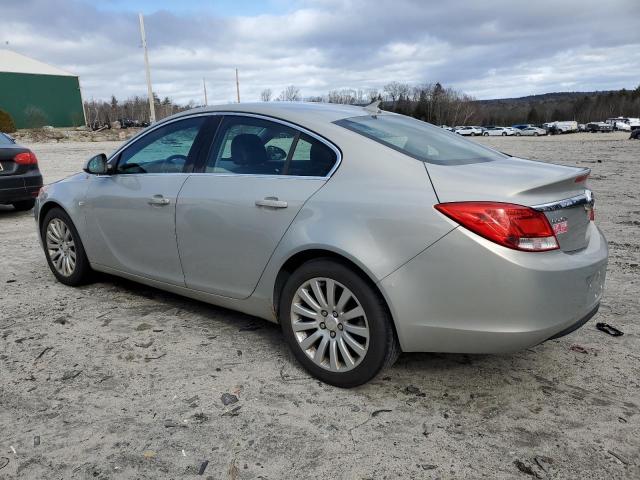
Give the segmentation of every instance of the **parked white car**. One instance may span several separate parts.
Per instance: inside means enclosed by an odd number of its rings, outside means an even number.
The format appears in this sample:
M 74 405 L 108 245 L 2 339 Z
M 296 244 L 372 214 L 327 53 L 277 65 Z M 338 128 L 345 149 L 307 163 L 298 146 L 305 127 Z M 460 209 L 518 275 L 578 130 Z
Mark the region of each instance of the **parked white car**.
M 505 127 L 485 127 L 483 134 L 485 136 L 510 136 L 515 135 L 515 130 L 511 128 Z
M 516 133 L 517 136 L 539 136 L 548 135 L 547 131 L 541 128 L 535 127 L 530 126 L 519 130 Z
M 617 117 L 615 118 L 609 118 L 605 121 L 612 126 L 614 130 L 629 131 L 633 130 L 640 127 L 640 119 L 638 118 Z
M 543 124 L 543 126 L 548 129 L 555 127 L 557 133 L 564 133 L 579 132 L 579 126 L 577 121 L 556 121 L 547 123 Z
M 454 132 L 464 136 L 471 136 L 482 135 L 483 131 L 480 127 L 470 126 L 459 126 L 455 128 Z

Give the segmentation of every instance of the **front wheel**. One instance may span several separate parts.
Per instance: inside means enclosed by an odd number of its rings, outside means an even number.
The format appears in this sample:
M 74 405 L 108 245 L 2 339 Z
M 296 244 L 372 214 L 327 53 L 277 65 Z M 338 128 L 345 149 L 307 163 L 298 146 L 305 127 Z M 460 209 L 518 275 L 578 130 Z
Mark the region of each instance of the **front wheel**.
M 485 136 L 489 136 L 489 134 L 485 132 L 483 135 Z
M 503 131 L 502 136 L 507 136 L 507 134 L 508 133 L 504 132 Z
M 78 233 L 71 219 L 65 211 L 59 208 L 53 208 L 46 215 L 42 222 L 41 235 L 48 264 L 56 279 L 67 286 L 78 286 L 87 282 L 91 273 L 91 268 Z
M 279 320 L 285 337 L 296 358 L 310 374 L 329 384 L 345 388 L 353 387 L 366 383 L 385 367 L 393 364 L 400 353 L 399 345 L 386 304 L 372 285 L 347 266 L 332 259 L 316 259 L 303 264 L 286 282 L 279 303 Z

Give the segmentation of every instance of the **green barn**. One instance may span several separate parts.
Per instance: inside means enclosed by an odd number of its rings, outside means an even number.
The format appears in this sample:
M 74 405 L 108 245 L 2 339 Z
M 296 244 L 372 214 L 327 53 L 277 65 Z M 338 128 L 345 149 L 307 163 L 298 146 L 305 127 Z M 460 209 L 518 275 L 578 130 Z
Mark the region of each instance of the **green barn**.
M 0 50 L 0 110 L 6 111 L 12 116 L 17 128 L 31 128 L 49 125 L 56 127 L 70 127 L 86 124 L 78 76 L 72 74 L 52 66 L 8 50 Z

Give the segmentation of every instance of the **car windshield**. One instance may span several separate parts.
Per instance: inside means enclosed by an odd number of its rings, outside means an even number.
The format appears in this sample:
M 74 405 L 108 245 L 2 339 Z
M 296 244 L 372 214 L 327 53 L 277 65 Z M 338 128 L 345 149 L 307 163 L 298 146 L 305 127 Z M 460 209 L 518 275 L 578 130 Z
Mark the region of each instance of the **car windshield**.
M 373 140 L 386 146 L 424 162 L 441 165 L 460 165 L 491 161 L 506 158 L 503 154 L 463 138 L 457 134 L 452 133 L 424 122 L 408 117 L 397 115 L 374 115 L 347 118 L 335 121 L 334 123 Z

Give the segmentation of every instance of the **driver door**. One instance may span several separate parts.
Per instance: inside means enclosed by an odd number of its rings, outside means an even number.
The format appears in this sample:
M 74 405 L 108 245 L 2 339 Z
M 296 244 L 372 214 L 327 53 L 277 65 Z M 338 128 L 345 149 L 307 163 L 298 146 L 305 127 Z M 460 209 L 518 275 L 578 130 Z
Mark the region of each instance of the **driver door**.
M 174 121 L 161 126 L 140 137 L 110 161 L 117 162 L 114 174 L 92 176 L 86 199 L 86 219 L 93 249 L 92 258 L 94 262 L 120 271 L 177 285 L 184 285 L 184 279 L 177 248 L 175 226 L 176 198 L 200 152 L 205 137 L 211 133 L 215 117 L 197 116 Z

